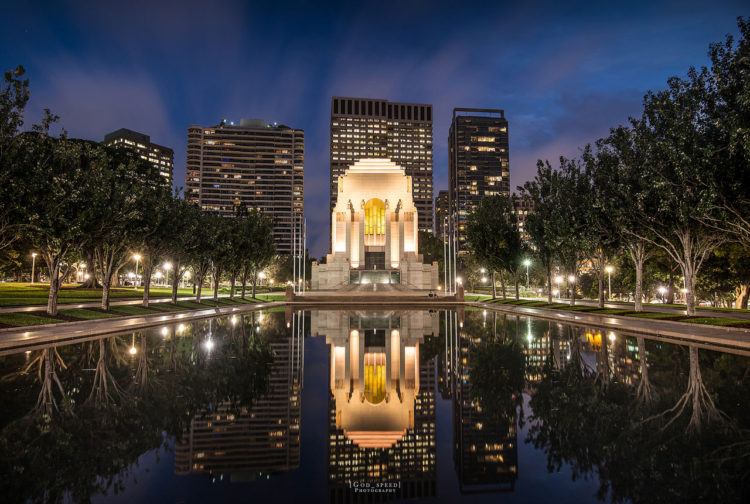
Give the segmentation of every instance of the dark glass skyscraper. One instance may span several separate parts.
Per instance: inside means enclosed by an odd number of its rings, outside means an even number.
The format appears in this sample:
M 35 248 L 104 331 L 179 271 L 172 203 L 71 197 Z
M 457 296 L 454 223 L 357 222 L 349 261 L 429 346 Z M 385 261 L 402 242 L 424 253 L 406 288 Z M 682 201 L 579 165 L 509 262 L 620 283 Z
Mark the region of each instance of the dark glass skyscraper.
M 503 110 L 490 109 L 455 108 L 449 133 L 449 211 L 457 230 L 459 245 L 459 250 L 465 250 L 465 221 L 469 214 L 484 197 L 500 194 L 510 195 L 510 177 L 508 145 L 508 123 Z

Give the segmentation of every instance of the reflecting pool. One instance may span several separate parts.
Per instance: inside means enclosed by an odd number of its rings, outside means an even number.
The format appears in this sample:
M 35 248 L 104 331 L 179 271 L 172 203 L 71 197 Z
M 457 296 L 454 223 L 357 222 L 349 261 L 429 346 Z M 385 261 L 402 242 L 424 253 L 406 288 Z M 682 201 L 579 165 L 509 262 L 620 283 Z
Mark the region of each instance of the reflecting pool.
M 40 345 L 0 353 L 0 494 L 3 502 L 516 502 L 750 502 L 750 358 L 743 350 L 667 341 L 651 337 L 484 311 L 287 311 L 251 312 L 48 346 Z

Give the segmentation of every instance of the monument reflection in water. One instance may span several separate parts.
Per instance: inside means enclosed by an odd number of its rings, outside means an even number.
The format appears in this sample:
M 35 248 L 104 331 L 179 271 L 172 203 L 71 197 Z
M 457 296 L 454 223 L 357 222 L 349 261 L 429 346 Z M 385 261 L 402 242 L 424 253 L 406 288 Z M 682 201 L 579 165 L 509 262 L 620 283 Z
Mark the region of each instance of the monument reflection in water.
M 440 334 L 438 313 L 422 312 L 346 312 L 318 311 L 311 314 L 311 330 L 314 336 L 324 336 L 330 349 L 330 378 L 328 444 L 329 493 L 331 502 L 346 502 L 361 494 L 363 498 L 372 498 L 372 494 L 401 498 L 416 498 L 436 496 L 435 357 L 420 356 L 420 346 L 426 338 L 437 338 Z

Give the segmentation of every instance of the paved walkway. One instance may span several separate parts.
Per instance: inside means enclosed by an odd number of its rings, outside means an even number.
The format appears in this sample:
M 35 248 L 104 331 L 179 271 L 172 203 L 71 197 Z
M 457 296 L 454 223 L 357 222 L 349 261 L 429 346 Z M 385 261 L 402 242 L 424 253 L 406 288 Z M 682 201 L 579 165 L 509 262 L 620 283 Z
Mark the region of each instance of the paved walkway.
M 9 313 L 46 311 L 46 304 L 42 305 L 19 306 L 13 307 L 0 307 L 0 313 Z M 101 308 L 101 300 L 91 302 L 58 304 L 58 310 L 86 308 Z M 128 298 L 122 300 L 118 299 L 110 301 L 110 306 L 142 305 L 142 298 Z M 149 302 L 150 304 L 154 303 L 171 302 L 171 298 L 151 298 Z M 178 301 L 193 301 L 197 298 L 194 296 L 182 296 L 177 298 Z M 209 295 L 203 295 L 201 300 L 213 300 L 213 293 Z M 285 294 L 282 292 L 276 292 L 268 293 L 264 292 L 259 294 L 267 295 L 272 294 Z M 229 294 L 220 294 L 219 298 L 228 298 Z M 236 293 L 234 297 L 240 297 Z M 245 295 L 249 297 L 249 292 Z
M 284 303 L 280 302 L 266 302 L 268 303 L 248 304 L 223 306 L 179 312 L 163 313 L 148 315 L 70 322 L 27 327 L 16 330 L 5 330 L 0 333 L 0 350 L 13 348 L 38 343 L 45 343 L 90 337 L 96 335 L 128 332 L 143 328 L 165 324 L 171 324 L 199 319 L 270 308 Z
M 693 324 L 682 322 L 639 318 L 578 312 L 494 303 L 472 302 L 468 304 L 479 308 L 535 317 L 578 325 L 602 327 L 620 331 L 633 332 L 662 336 L 674 340 L 687 341 L 739 348 L 750 351 L 750 329 Z
M 746 311 L 736 311 L 726 312 L 697 308 L 695 315 L 705 317 L 733 318 L 750 320 L 750 310 Z M 685 315 L 687 310 L 677 308 L 661 306 L 657 304 L 648 304 L 644 303 L 643 307 L 645 311 L 664 313 L 671 313 Z M 634 305 L 622 302 L 605 302 L 605 308 L 618 309 L 634 309 Z M 577 299 L 575 300 L 576 305 L 592 306 L 594 307 L 598 306 L 598 301 Z M 525 300 L 542 301 L 547 302 L 547 298 L 527 297 L 522 296 L 520 300 Z M 553 302 L 569 305 L 569 299 L 564 298 L 558 299 L 553 297 Z M 486 296 L 489 294 L 475 294 L 473 293 L 466 296 L 472 296 L 477 295 L 482 296 Z M 507 300 L 515 299 L 515 296 L 508 295 Z

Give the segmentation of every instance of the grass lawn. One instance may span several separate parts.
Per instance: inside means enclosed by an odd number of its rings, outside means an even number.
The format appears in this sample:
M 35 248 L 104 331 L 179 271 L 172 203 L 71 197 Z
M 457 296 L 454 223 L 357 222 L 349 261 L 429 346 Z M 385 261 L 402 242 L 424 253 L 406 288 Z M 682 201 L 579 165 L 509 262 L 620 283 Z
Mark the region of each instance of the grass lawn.
M 627 315 L 636 318 L 661 319 L 673 319 L 683 317 L 679 314 L 662 313 L 654 312 L 641 312 L 639 313 L 634 313 Z
M 694 318 L 687 318 L 681 321 L 698 324 L 716 325 L 725 326 L 746 325 L 750 325 L 750 321 L 742 319 L 738 319 L 718 317 L 696 317 Z
M 160 312 L 160 310 L 152 309 L 151 308 L 147 309 L 140 306 L 127 305 L 125 306 L 111 306 L 109 311 L 126 315 L 140 315 L 156 313 Z
M 25 313 L 4 313 L 0 315 L 0 324 L 11 326 L 29 326 L 65 322 L 62 320 L 48 317 Z
M 32 286 L 26 283 L 0 283 L 0 306 L 13 306 L 46 305 L 49 294 L 48 284 L 40 284 Z M 66 284 L 61 287 L 58 297 L 58 304 L 100 301 L 102 294 L 101 289 L 82 289 L 74 284 Z M 143 288 L 136 290 L 129 288 L 112 288 L 111 293 L 112 299 L 140 298 L 143 294 Z M 150 292 L 151 298 L 167 297 L 171 296 L 171 288 L 163 287 L 151 287 Z M 192 288 L 178 289 L 178 296 L 192 296 Z
M 624 309 L 597 309 L 592 311 L 592 313 L 605 314 L 610 314 L 614 315 L 621 314 L 628 314 L 632 312 L 632 310 Z
M 59 310 L 59 314 L 67 317 L 71 317 L 78 318 L 83 320 L 87 320 L 109 318 L 113 318 L 119 316 L 114 313 L 108 313 L 100 311 L 85 309 L 62 309 L 64 310 Z
M 260 295 L 256 295 L 256 298 L 263 301 L 281 301 L 285 300 L 285 295 L 283 294 L 258 294 Z

